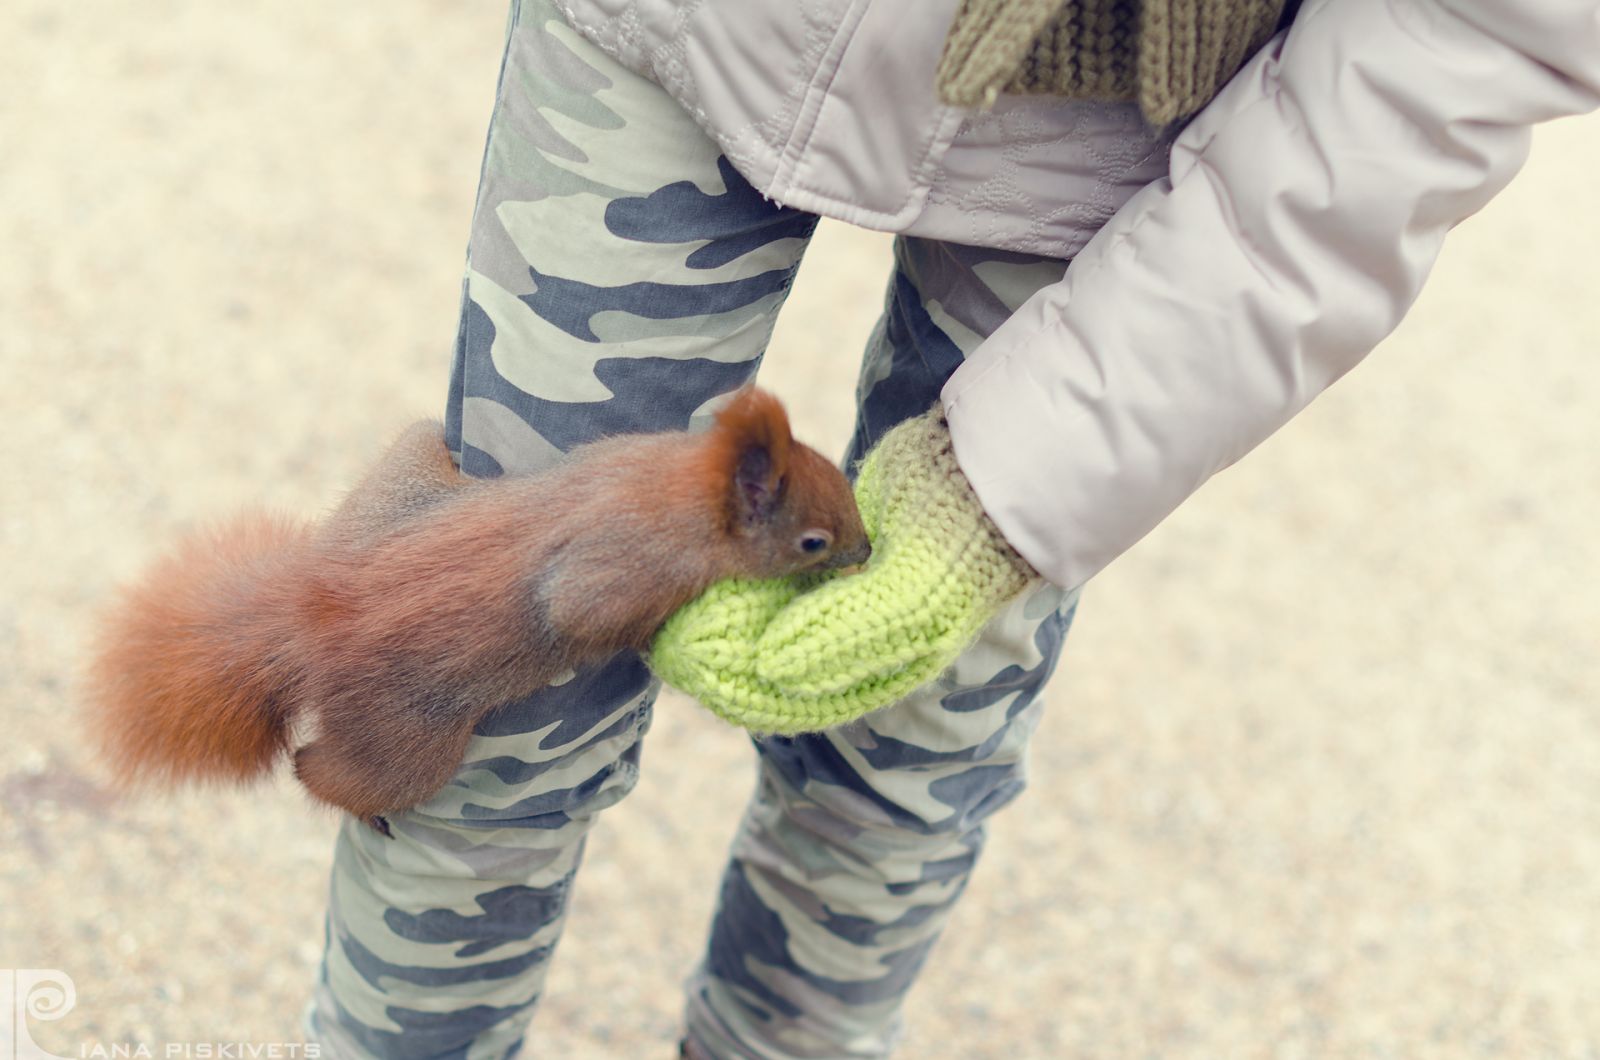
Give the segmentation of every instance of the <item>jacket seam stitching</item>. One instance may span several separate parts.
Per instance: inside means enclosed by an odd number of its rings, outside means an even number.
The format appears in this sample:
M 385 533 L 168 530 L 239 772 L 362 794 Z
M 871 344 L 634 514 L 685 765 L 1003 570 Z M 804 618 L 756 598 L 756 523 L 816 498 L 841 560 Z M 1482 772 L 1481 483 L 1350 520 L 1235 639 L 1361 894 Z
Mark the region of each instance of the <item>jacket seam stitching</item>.
M 851 5 L 847 18 L 841 21 L 804 93 L 796 121 L 779 152 L 772 183 L 775 195 L 781 193 L 785 185 L 794 182 L 794 171 L 815 133 L 816 124 L 833 83 L 854 38 L 866 5 L 859 0 Z

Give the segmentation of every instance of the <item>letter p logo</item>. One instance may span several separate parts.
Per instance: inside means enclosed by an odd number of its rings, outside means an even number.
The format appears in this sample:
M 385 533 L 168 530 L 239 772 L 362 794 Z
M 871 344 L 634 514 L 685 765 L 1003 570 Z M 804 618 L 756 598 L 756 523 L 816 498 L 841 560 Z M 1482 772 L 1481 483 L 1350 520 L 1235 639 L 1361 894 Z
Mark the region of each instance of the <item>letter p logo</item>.
M 58 970 L 38 969 L 10 970 L 0 969 L 0 1060 L 69 1060 L 56 1054 L 45 1051 L 33 1042 L 29 1029 L 29 1018 L 47 1021 L 59 1019 L 74 1007 L 76 999 L 74 984 L 69 976 Z

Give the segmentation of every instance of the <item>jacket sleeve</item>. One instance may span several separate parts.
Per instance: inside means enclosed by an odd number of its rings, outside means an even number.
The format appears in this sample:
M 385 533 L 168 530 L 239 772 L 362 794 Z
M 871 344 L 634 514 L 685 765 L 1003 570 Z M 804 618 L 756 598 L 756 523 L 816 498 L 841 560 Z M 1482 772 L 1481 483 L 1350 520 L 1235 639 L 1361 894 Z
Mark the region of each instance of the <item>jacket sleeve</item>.
M 1000 531 L 1047 579 L 1066 587 L 1078 586 L 1137 541 L 1212 475 L 1255 447 L 1355 364 L 1395 327 L 1416 298 L 1448 231 L 1505 186 L 1526 159 L 1532 124 L 1600 106 L 1600 2 L 1584 0 L 1308 0 L 1292 27 L 1268 44 L 1178 138 L 1168 176 L 1142 189 L 1097 234 L 1058 283 L 1039 291 L 984 343 L 945 385 L 943 397 L 959 462 Z

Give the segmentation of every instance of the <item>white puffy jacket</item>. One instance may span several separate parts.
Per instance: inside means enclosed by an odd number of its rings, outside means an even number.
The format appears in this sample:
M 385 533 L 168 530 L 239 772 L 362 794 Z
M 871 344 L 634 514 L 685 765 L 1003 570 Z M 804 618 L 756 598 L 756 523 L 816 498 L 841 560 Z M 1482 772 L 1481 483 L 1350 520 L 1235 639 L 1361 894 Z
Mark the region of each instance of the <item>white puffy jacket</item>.
M 1175 139 L 1144 128 L 1134 107 L 1005 96 L 991 112 L 972 114 L 937 103 L 932 76 L 956 0 L 558 0 L 573 26 L 628 65 L 660 82 L 692 112 L 751 183 L 778 202 L 875 228 L 1075 259 L 1061 281 L 1036 293 L 957 370 L 942 392 L 959 461 L 991 516 L 1014 546 L 1054 583 L 1076 587 L 1139 539 L 1211 476 L 1265 439 L 1356 363 L 1396 326 L 1415 299 L 1448 231 L 1504 187 L 1526 159 L 1531 124 L 1600 106 L 1600 3 L 1595 0 L 1306 0 L 1291 28 L 1273 39 Z

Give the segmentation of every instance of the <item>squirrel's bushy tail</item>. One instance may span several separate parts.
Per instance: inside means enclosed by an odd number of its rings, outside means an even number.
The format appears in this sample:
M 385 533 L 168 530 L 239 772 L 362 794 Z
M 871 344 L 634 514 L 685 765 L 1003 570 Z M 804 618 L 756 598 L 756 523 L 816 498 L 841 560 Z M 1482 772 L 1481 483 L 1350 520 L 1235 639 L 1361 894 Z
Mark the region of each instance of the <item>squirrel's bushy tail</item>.
M 91 722 L 106 759 L 121 780 L 171 782 L 206 780 L 244 782 L 270 768 L 287 746 L 291 708 L 286 694 L 295 679 L 293 656 L 298 609 L 294 596 L 307 555 L 310 529 L 294 520 L 258 512 L 192 535 L 127 589 L 105 617 L 88 675 L 87 700 Z

